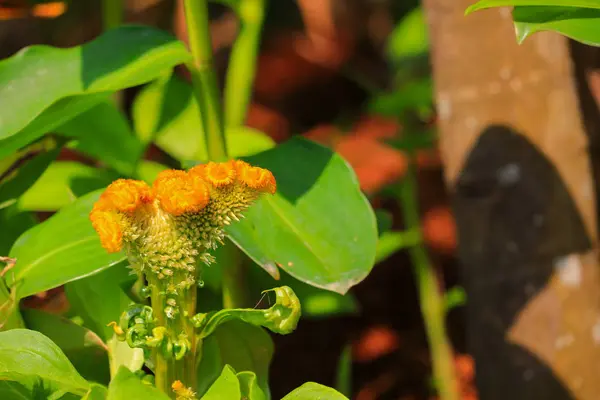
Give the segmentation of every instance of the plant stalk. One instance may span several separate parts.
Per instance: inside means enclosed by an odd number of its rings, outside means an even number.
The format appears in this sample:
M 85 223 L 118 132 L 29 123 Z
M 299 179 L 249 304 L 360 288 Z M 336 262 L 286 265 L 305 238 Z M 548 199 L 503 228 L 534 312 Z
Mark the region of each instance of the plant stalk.
M 103 16 L 103 21 L 104 31 L 115 28 L 121 25 L 123 19 L 124 13 L 124 9 L 122 0 L 103 0 L 102 10 Z
M 244 308 L 249 306 L 247 288 L 245 284 L 246 266 L 244 263 L 243 255 L 239 249 L 232 243 L 228 243 L 226 248 L 223 253 L 227 251 L 228 259 L 221 264 L 222 272 L 222 295 L 224 308 Z
M 436 274 L 423 243 L 417 201 L 417 191 L 416 172 L 414 155 L 409 152 L 409 162 L 407 174 L 399 187 L 398 194 L 407 229 L 417 232 L 421 238 L 418 243 L 408 249 L 415 275 L 419 292 L 421 312 L 423 316 L 432 358 L 434 380 L 436 382 L 441 400 L 459 400 L 458 386 L 456 381 L 452 350 L 446 334 L 445 325 L 444 297 L 440 291 Z
M 225 125 L 227 129 L 240 127 L 245 123 L 252 94 L 252 88 L 256 71 L 257 61 L 264 18 L 265 0 L 241 0 L 236 10 L 240 19 L 240 31 L 232 47 L 225 85 Z
M 212 46 L 211 42 L 207 0 L 184 0 L 184 7 L 188 33 L 189 47 L 194 60 L 186 65 L 191 75 L 194 94 L 198 104 L 206 143 L 207 153 L 210 160 L 218 161 L 227 159 L 226 142 L 224 132 L 219 90 L 216 75 L 212 63 Z

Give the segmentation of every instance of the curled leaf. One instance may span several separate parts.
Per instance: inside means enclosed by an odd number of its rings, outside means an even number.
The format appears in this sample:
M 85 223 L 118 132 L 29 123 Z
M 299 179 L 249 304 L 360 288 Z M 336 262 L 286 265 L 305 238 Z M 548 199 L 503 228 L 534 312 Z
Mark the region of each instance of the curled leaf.
M 256 326 L 262 326 L 276 333 L 283 334 L 290 334 L 296 327 L 301 315 L 301 306 L 298 298 L 292 289 L 287 286 L 281 286 L 264 292 L 274 291 L 276 295 L 276 301 L 274 305 L 267 309 L 228 309 L 195 315 L 192 319 L 193 324 L 199 331 L 199 337 L 203 338 L 212 334 L 219 325 L 233 319 L 238 319 Z

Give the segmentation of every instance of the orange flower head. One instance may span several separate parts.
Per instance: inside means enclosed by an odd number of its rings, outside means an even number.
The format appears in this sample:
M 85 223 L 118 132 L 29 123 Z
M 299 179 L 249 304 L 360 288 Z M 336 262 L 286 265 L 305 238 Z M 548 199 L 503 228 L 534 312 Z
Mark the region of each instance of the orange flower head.
M 184 387 L 183 383 L 179 380 L 177 380 L 172 383 L 172 388 L 175 392 L 179 391 L 184 388 Z
M 90 218 L 93 227 L 98 234 L 103 248 L 110 253 L 114 253 L 120 251 L 122 247 L 123 237 L 123 233 L 121 227 L 121 223 L 119 215 L 114 212 L 98 210 L 95 210 L 90 213 Z
M 189 173 L 193 175 L 198 175 L 215 187 L 221 187 L 229 185 L 235 181 L 236 175 L 236 170 L 232 162 L 217 163 L 213 162 L 210 162 L 206 164 L 197 166 L 189 170 Z
M 190 212 L 198 212 L 207 205 L 210 198 L 209 189 L 205 182 L 197 177 L 180 170 L 168 170 L 160 172 L 153 184 L 153 190 L 156 197 L 165 211 L 175 216 Z
M 259 191 L 274 194 L 276 190 L 276 181 L 271 171 L 263 168 L 251 166 L 245 163 L 242 164 L 238 162 L 237 166 L 238 172 L 238 179 L 244 184 L 249 187 Z
M 109 185 L 101 196 L 95 208 L 103 210 L 114 210 L 127 213 L 131 213 L 137 209 L 141 204 L 152 202 L 153 198 L 150 188 L 145 182 L 128 179 L 118 179 Z

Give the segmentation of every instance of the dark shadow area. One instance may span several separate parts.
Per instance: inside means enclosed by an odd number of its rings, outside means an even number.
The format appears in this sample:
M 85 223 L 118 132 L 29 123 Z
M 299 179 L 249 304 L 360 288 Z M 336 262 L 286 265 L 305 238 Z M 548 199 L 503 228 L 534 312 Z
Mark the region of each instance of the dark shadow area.
M 313 187 L 325 170 L 335 153 L 329 149 L 304 138 L 293 138 L 274 149 L 266 151 L 251 157 L 246 158 L 249 163 L 263 167 L 272 171 L 277 181 L 277 193 L 293 204 Z
M 545 286 L 554 272 L 554 261 L 559 257 L 588 250 L 591 246 L 583 222 L 573 201 L 555 167 L 528 139 L 507 126 L 490 126 L 481 134 L 458 178 L 453 199 L 459 234 L 459 257 L 463 266 L 464 283 L 468 298 L 467 313 L 467 349 L 476 359 L 476 380 L 480 397 L 487 400 L 524 399 L 566 400 L 572 398 L 566 387 L 561 383 L 548 366 L 525 349 L 508 342 L 505 337 L 516 317 Z

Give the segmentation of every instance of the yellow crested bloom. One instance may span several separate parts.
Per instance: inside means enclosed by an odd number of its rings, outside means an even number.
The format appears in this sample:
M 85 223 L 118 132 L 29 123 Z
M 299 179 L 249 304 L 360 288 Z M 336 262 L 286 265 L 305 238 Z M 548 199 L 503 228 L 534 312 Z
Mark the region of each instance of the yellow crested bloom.
M 119 215 L 111 211 L 94 210 L 90 215 L 90 219 L 93 227 L 99 235 L 102 247 L 109 253 L 112 253 L 120 251 L 122 247 L 123 232 L 122 231 Z
M 198 176 L 215 187 L 223 187 L 232 184 L 236 178 L 236 171 L 232 162 L 220 163 L 210 162 L 206 164 L 199 165 L 189 170 L 190 174 Z
M 122 212 L 130 213 L 134 211 L 142 204 L 152 202 L 153 198 L 150 188 L 145 182 L 128 179 L 118 179 L 109 185 L 103 194 L 101 195 L 100 200 L 97 204 L 97 208 L 103 209 L 114 210 Z
M 173 293 L 189 288 L 200 277 L 198 268 L 201 262 L 208 264 L 213 260 L 209 252 L 223 242 L 225 226 L 240 218 L 245 210 L 263 193 L 274 193 L 276 186 L 275 179 L 270 171 L 250 165 L 241 161 L 230 161 L 223 163 L 209 163 L 197 166 L 188 171 L 178 170 L 165 170 L 158 175 L 151 188 L 141 181 L 121 179 L 110 184 L 94 206 L 90 216 L 94 229 L 98 232 L 102 245 L 109 253 L 125 249 L 131 266 L 140 273 L 151 274 L 160 280 L 165 280 L 166 294 Z
M 160 172 L 153 184 L 153 191 L 162 208 L 169 213 L 176 216 L 191 212 L 198 212 L 208 204 L 210 194 L 208 185 L 203 180 L 199 179 L 184 171 L 178 170 L 168 170 Z

